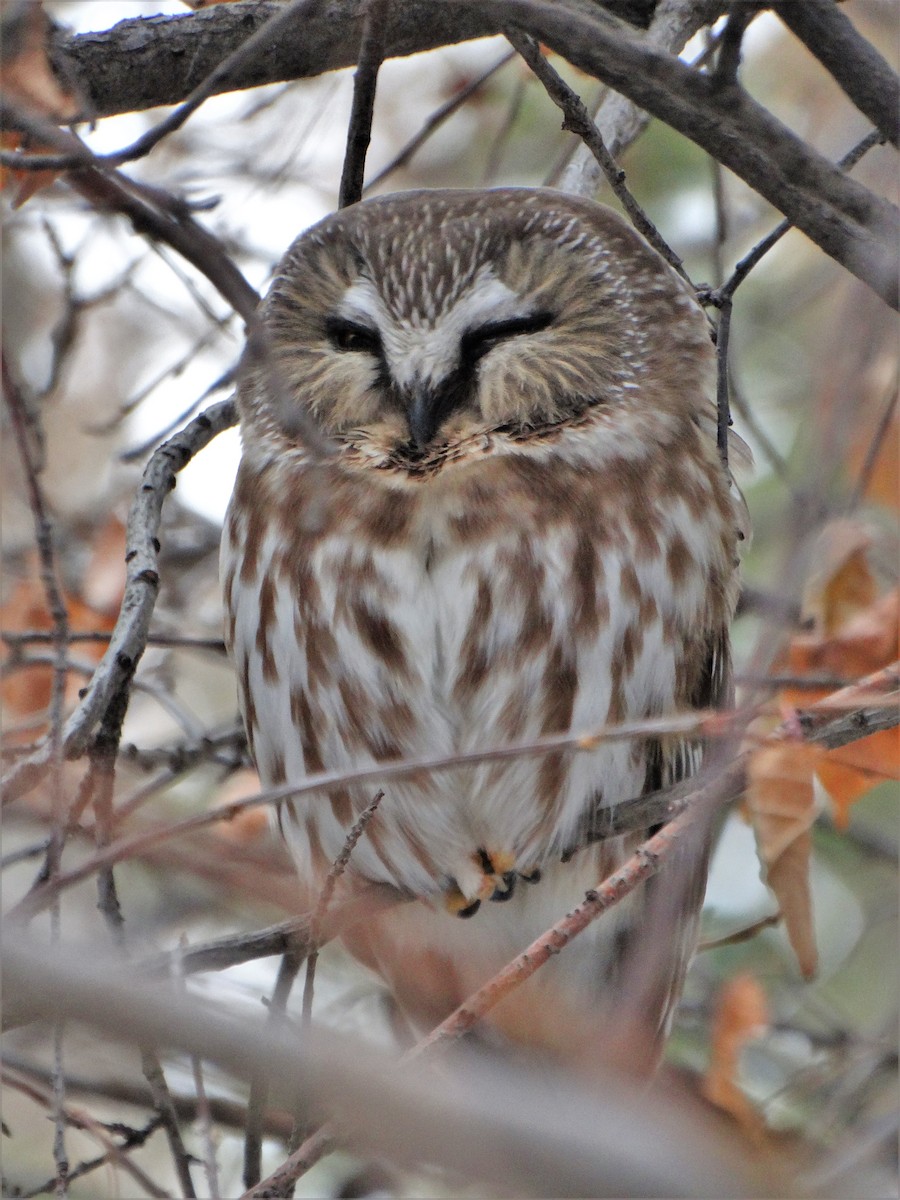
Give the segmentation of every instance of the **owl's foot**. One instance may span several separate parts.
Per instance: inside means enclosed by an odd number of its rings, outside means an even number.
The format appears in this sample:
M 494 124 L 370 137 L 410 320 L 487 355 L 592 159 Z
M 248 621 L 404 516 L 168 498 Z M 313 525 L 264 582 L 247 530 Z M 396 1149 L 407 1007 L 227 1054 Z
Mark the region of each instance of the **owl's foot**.
M 467 918 L 475 914 L 483 900 L 505 902 L 512 898 L 518 877 L 514 868 L 514 856 L 505 852 L 491 852 L 479 847 L 464 871 L 459 872 L 453 884 L 444 894 L 443 903 L 447 911 L 460 917 Z
M 471 901 L 456 887 L 452 887 L 445 892 L 443 898 L 443 905 L 450 914 L 465 919 L 474 916 L 482 904 L 479 898 Z

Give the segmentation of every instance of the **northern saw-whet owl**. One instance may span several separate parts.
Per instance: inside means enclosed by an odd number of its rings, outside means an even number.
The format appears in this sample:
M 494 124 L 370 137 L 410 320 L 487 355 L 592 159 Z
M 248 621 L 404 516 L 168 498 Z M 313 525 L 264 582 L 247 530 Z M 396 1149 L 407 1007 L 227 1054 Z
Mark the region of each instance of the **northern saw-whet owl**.
M 723 703 L 730 683 L 729 627 L 736 596 L 736 511 L 714 433 L 714 357 L 706 321 L 689 288 L 629 226 L 603 206 L 542 188 L 482 191 L 417 191 L 367 201 L 336 213 L 302 235 L 287 251 L 262 309 L 270 366 L 249 364 L 239 391 L 243 456 L 225 528 L 222 558 L 227 630 L 249 743 L 264 786 L 283 785 L 317 772 L 476 751 Z M 380 808 L 351 856 L 344 883 L 386 882 L 417 900 L 359 924 L 348 939 L 354 952 L 378 969 L 419 1024 L 439 1020 L 623 861 L 644 834 L 591 842 L 592 813 L 679 779 L 697 766 L 699 747 L 671 739 L 606 742 L 590 752 L 547 754 L 386 779 Z M 614 995 L 635 945 L 653 935 L 654 984 L 642 1016 L 655 1035 L 667 1025 L 693 946 L 706 873 L 707 845 L 694 846 L 681 885 L 653 916 L 648 886 L 611 909 L 539 975 L 581 997 Z M 285 801 L 278 821 L 313 897 L 379 785 L 377 780 Z M 338 450 L 318 463 L 304 447 L 296 414 L 304 413 Z

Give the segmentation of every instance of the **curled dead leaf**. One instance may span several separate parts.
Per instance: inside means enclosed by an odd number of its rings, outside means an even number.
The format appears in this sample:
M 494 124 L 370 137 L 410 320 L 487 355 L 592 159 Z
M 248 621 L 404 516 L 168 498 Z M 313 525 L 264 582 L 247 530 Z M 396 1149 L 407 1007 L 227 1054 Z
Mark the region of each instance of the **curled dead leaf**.
M 745 807 L 755 831 L 760 857 L 765 869 L 766 880 L 778 899 L 788 935 L 804 977 L 809 979 L 816 973 L 817 961 L 809 880 L 809 871 L 812 843 L 810 830 L 817 813 L 813 777 L 823 753 L 818 747 L 793 740 L 766 744 L 750 756 Z

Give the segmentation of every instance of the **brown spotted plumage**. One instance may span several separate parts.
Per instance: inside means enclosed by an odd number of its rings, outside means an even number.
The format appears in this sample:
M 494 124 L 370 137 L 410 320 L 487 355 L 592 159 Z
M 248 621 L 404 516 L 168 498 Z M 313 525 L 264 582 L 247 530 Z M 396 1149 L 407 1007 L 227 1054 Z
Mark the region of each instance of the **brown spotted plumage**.
M 711 388 L 713 355 L 705 321 L 690 292 L 634 232 L 608 209 L 546 190 L 510 189 L 484 192 L 417 192 L 365 202 L 319 223 L 288 250 L 263 310 L 271 362 L 248 368 L 240 393 L 244 453 L 222 543 L 226 622 L 251 747 L 264 783 L 275 785 L 314 773 L 401 759 L 426 759 L 717 704 L 729 688 L 728 628 L 735 599 L 736 513 L 715 443 Z M 419 899 L 355 934 L 354 949 L 383 972 L 420 1020 L 437 1019 L 582 897 L 632 849 L 636 838 L 589 844 L 593 813 L 695 770 L 700 748 L 667 742 L 608 742 L 591 753 L 523 757 L 385 781 L 382 807 L 352 854 L 347 879 L 388 883 Z M 287 802 L 279 820 L 303 875 L 314 891 L 379 785 L 377 780 Z M 610 995 L 651 902 L 644 891 L 612 910 L 554 964 L 557 981 L 589 994 Z M 676 898 L 675 933 L 659 946 L 655 1011 L 644 1014 L 653 1029 L 664 1027 L 690 954 L 705 878 L 705 848 L 699 846 Z M 309 416 L 337 448 L 333 457 L 313 462 L 300 437 L 298 413 Z

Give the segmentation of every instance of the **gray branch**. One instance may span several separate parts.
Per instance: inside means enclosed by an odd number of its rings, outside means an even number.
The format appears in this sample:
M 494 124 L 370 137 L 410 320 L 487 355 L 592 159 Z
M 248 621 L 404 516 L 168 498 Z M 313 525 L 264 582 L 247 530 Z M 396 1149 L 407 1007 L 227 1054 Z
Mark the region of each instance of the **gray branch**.
M 83 752 L 94 727 L 118 690 L 133 673 L 146 645 L 149 626 L 159 587 L 158 559 L 159 545 L 157 538 L 164 500 L 175 485 L 177 473 L 220 432 L 236 423 L 237 417 L 233 403 L 229 400 L 213 405 L 157 450 L 148 464 L 129 514 L 126 541 L 127 580 L 119 616 L 106 653 L 98 665 L 80 702 L 63 729 L 62 750 L 67 758 L 78 758 Z M 39 749 L 12 768 L 3 782 L 3 799 L 6 804 L 27 792 L 43 774 L 53 755 L 53 743 L 47 739 Z
M 896 146 L 900 137 L 900 84 L 895 73 L 881 55 L 855 28 L 848 17 L 835 5 L 834 0 L 804 0 L 803 4 L 792 0 L 776 0 L 775 10 L 780 18 L 821 62 L 861 112 L 867 116 L 889 142 Z
M 588 0 L 479 0 L 478 4 L 459 0 L 393 0 L 385 40 L 386 57 L 399 56 L 494 33 L 513 23 L 702 147 L 756 190 L 826 252 L 869 285 L 891 305 L 898 306 L 898 215 L 896 207 L 839 171 L 738 86 L 695 71 Z M 55 60 L 66 75 L 76 77 L 99 115 L 178 101 L 191 92 L 235 48 L 283 6 L 274 3 L 223 5 L 186 16 L 122 22 L 107 32 L 56 39 Z M 314 7 L 294 31 L 277 38 L 264 54 L 243 61 L 219 80 L 220 91 L 315 75 L 356 62 L 361 29 L 362 0 L 334 0 Z M 872 55 L 863 58 L 855 30 L 853 42 L 845 38 L 841 77 L 865 70 Z

